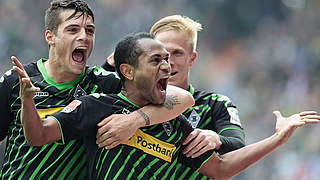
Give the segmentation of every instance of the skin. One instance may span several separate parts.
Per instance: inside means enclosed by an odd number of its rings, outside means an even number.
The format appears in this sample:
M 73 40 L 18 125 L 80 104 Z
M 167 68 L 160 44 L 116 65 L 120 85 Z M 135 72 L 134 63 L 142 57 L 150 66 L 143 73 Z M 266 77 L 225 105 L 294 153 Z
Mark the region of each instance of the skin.
M 168 53 L 160 42 L 150 39 L 145 38 L 138 40 L 138 43 L 144 51 L 139 57 L 138 66 L 135 68 L 126 64 L 122 65 L 129 68 L 133 73 L 127 72 L 125 70 L 121 73 L 127 75 L 128 80 L 125 85 L 128 97 L 130 99 L 136 104 L 145 105 L 150 103 L 155 104 L 161 104 L 164 102 L 166 95 L 166 90 L 160 90 L 158 86 L 158 81 L 163 78 L 167 82 L 170 75 L 169 55 Z
M 192 45 L 192 41 L 189 35 L 186 31 L 168 30 L 170 31 L 166 31 L 158 32 L 155 37 L 164 44 L 166 49 L 170 54 L 170 65 L 172 69 L 171 73 L 171 77 L 169 79 L 169 84 L 180 87 L 186 90 L 188 90 L 190 82 L 189 75 L 191 67 L 195 64 L 197 56 L 197 52 L 193 50 Z M 188 144 L 182 152 L 187 155 L 185 156 L 194 158 L 199 156 L 209 150 L 215 149 L 219 149 L 222 144 L 219 136 L 216 132 L 209 130 L 196 129 L 184 140 L 183 145 Z
M 55 82 L 59 83 L 70 82 L 77 78 L 82 72 L 92 51 L 94 45 L 95 33 L 95 28 L 91 15 L 87 18 L 84 16 L 77 18 L 72 18 L 67 21 L 63 21 L 58 27 L 56 34 L 50 30 L 46 30 L 45 35 L 47 43 L 50 45 L 49 56 L 49 61 L 44 62 L 44 65 L 49 75 Z M 78 48 L 79 49 L 83 49 L 84 53 L 83 61 L 79 62 L 75 61 L 72 55 L 73 51 Z M 70 16 L 75 10 L 66 10 L 61 12 L 59 17 L 63 20 Z

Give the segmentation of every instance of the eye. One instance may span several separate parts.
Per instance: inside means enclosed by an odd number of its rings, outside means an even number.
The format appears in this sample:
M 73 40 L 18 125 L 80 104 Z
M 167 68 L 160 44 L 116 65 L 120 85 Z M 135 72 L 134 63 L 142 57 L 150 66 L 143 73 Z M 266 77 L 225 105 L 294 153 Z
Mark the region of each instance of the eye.
M 78 31 L 78 29 L 76 28 L 71 28 L 66 31 L 73 33 L 74 33 Z
M 95 31 L 93 28 L 88 28 L 87 31 L 88 34 L 93 35 Z

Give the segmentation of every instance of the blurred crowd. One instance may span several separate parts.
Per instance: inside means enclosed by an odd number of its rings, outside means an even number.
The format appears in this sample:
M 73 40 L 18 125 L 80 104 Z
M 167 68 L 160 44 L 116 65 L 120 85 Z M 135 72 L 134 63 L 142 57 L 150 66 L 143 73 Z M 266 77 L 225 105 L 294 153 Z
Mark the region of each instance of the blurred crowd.
M 188 16 L 202 24 L 204 29 L 200 32 L 197 50 L 199 54 L 196 64 L 192 70 L 192 84 L 196 87 L 213 91 L 229 96 L 239 109 L 241 121 L 246 133 L 246 143 L 250 144 L 271 135 L 274 131 L 274 121 L 273 110 L 279 110 L 286 116 L 305 110 L 313 110 L 320 111 L 320 15 L 320 1 L 316 0 L 211 0 L 165 0 L 161 1 L 149 0 L 88 0 L 95 13 L 96 37 L 95 48 L 90 58 L 89 65 L 101 65 L 113 50 L 116 43 L 120 38 L 131 32 L 148 31 L 153 23 L 164 16 L 175 14 L 180 14 Z M 15 55 L 25 64 L 43 57 L 47 57 L 48 47 L 44 40 L 44 14 L 49 2 L 40 0 L 0 0 L 0 71 L 1 75 L 11 68 L 10 56 Z M 233 179 L 238 180 L 317 180 L 320 176 L 320 143 L 317 137 L 320 131 L 320 125 L 313 125 L 304 127 L 296 131 L 288 143 L 261 161 Z M 0 161 L 4 156 L 0 152 Z M 3 153 L 4 144 L 0 149 Z

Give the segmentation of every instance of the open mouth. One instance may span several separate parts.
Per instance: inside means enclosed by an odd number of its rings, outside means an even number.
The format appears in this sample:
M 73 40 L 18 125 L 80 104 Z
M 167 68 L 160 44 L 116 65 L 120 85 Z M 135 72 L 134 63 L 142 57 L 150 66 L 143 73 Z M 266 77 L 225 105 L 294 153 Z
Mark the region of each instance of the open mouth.
M 169 75 L 172 76 L 173 76 L 177 74 L 177 72 L 173 72 Z
M 168 78 L 162 78 L 164 79 L 160 79 L 157 84 L 158 89 L 162 92 L 166 91 L 168 83 Z
M 86 49 L 82 48 L 76 48 L 72 53 L 72 57 L 75 62 L 79 63 L 83 63 L 83 62 L 85 59 Z

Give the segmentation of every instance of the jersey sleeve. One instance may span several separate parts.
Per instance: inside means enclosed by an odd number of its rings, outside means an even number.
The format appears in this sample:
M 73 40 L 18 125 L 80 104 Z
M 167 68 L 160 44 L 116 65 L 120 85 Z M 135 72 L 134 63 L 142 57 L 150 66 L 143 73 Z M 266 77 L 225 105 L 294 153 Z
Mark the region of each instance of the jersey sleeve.
M 207 160 L 211 158 L 211 156 L 215 153 L 212 149 L 212 151 L 208 151 L 200 156 L 196 158 L 189 158 L 185 156 L 182 152 L 182 151 L 187 145 L 183 146 L 181 146 L 181 148 L 178 153 L 178 161 L 186 166 L 187 166 L 195 170 L 198 170 Z M 181 122 L 181 126 L 183 134 L 182 141 L 182 143 L 185 139 L 194 129 L 190 123 L 184 115 L 180 115 L 177 117 L 180 122 Z
M 212 119 L 214 119 L 214 130 L 219 134 L 222 144 L 218 151 L 221 155 L 222 154 L 238 149 L 244 146 L 245 146 L 245 136 L 240 120 L 239 113 L 235 105 L 228 99 L 228 101 L 224 102 L 224 105 L 221 105 L 220 108 L 217 108 L 212 111 Z
M 101 90 L 104 94 L 115 94 L 119 93 L 122 87 L 122 85 L 119 77 L 116 72 L 113 72 L 107 71 L 103 68 L 98 66 L 95 66 L 92 71 L 95 77 L 95 80 Z
M 0 112 L 1 116 L 0 121 L 0 141 L 1 141 L 7 136 L 10 120 L 11 119 L 13 119 L 10 116 L 10 108 L 9 99 L 11 92 L 10 92 L 12 88 L 8 85 L 6 75 L 5 75 L 0 78 Z
M 106 60 L 102 66 L 102 68 L 103 68 L 107 71 L 115 72 L 115 67 L 111 66 Z
M 112 114 L 112 102 L 105 99 L 101 100 L 101 94 L 93 94 L 91 95 L 83 96 L 73 101 L 60 112 L 52 116 L 57 120 L 60 127 L 61 132 L 62 136 L 62 143 L 69 141 L 73 139 L 77 139 L 86 136 L 95 136 L 97 131 L 97 124 L 104 118 Z

